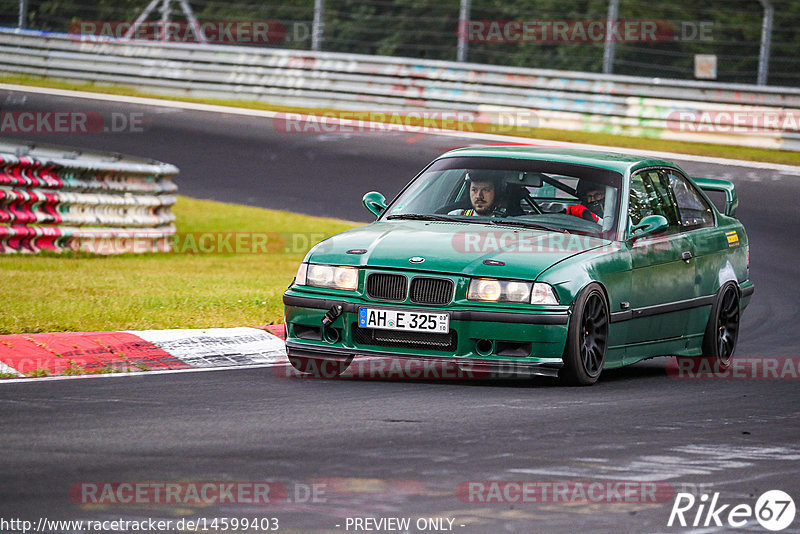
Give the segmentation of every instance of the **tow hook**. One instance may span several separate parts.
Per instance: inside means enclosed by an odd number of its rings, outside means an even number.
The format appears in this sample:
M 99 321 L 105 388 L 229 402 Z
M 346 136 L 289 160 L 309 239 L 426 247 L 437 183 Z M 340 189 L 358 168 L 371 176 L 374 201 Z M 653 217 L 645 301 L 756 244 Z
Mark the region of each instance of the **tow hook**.
M 323 318 L 322 321 L 323 326 L 328 326 L 334 322 L 342 313 L 343 309 L 341 305 L 335 305 L 330 308 Z

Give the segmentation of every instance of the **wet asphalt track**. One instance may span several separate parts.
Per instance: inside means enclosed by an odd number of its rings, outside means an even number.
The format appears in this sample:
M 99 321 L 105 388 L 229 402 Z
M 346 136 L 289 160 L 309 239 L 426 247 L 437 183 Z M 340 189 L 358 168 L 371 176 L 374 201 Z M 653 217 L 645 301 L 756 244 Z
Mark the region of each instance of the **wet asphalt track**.
M 784 489 L 800 504 L 800 378 L 779 380 L 677 380 L 666 375 L 664 358 L 605 373 L 593 388 L 563 389 L 546 380 L 444 381 L 298 380 L 282 378 L 283 368 L 0 384 L 0 518 L 87 519 L 213 517 L 279 517 L 282 532 L 345 532 L 345 517 L 450 517 L 454 532 L 690 532 L 690 528 L 667 527 L 673 498 L 654 503 L 476 503 L 458 499 L 454 489 L 466 481 L 658 480 L 677 491 L 719 492 L 721 504 L 751 504 L 767 489 Z M 391 197 L 422 166 L 444 150 L 470 143 L 462 139 L 406 134 L 315 135 L 278 133 L 270 120 L 0 92 L 2 110 L 88 110 L 145 113 L 145 132 L 98 135 L 26 135 L 27 139 L 148 156 L 178 165 L 180 190 L 185 195 L 368 221 L 359 199 L 366 190 L 377 189 Z M 692 175 L 729 178 L 738 185 L 741 218 L 749 231 L 755 295 L 743 318 L 737 357 L 796 358 L 799 311 L 797 230 L 800 226 L 800 177 L 772 171 L 686 162 L 681 165 Z M 79 482 L 265 481 L 277 481 L 294 494 L 314 484 L 325 492 L 313 502 L 285 502 L 279 505 L 83 506 L 70 501 L 69 488 Z M 738 531 L 766 532 L 754 520 Z M 711 527 L 695 532 L 727 532 L 732 529 Z M 784 532 L 800 532 L 799 518 Z

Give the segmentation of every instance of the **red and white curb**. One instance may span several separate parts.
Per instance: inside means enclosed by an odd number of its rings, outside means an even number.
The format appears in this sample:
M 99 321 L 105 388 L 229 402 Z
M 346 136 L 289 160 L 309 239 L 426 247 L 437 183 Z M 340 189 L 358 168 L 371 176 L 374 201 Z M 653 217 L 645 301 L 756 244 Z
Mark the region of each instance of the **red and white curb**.
M 145 372 L 161 372 L 278 365 L 287 363 L 283 335 L 283 325 L 273 325 L 264 329 L 244 327 L 226 328 L 102 332 L 80 332 L 0 335 L 0 372 L 7 381 L 16 381 L 13 377 L 90 376 L 104 376 Z

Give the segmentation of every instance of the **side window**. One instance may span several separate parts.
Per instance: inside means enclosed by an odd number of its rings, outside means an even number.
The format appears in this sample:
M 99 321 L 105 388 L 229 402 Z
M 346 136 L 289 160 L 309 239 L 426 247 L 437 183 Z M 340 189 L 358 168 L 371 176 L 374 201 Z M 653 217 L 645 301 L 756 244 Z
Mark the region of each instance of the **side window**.
M 668 177 L 663 172 L 656 170 L 648 170 L 634 175 L 631 179 L 631 192 L 629 202 L 629 214 L 632 224 L 637 224 L 645 217 L 651 215 L 662 215 L 669 221 L 671 231 L 677 231 L 679 227 L 678 212 L 670 194 Z
M 675 197 L 679 213 L 679 222 L 681 227 L 685 229 L 691 229 L 714 226 L 714 217 L 712 209 L 706 201 L 700 195 L 685 177 L 673 171 L 668 171 L 669 183 Z

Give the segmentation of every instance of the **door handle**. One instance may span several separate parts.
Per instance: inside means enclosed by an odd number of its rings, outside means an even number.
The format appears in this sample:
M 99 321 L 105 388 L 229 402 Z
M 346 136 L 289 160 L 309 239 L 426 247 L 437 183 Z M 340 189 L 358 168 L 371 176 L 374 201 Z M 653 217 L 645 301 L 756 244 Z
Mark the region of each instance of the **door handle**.
M 688 262 L 692 259 L 693 255 L 691 252 L 692 251 L 683 251 L 681 255 L 682 260 Z

